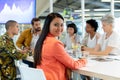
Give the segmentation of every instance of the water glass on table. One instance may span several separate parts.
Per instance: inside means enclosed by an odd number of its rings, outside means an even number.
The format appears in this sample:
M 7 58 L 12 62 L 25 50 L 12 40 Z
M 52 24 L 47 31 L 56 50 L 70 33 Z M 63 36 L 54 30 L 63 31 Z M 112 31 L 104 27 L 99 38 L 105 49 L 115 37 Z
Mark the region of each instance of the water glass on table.
M 80 48 L 80 44 L 78 43 L 73 43 L 72 45 L 73 53 L 75 58 L 81 58 L 82 54 Z
M 84 58 L 88 58 L 89 56 L 89 52 L 87 51 L 82 51 L 82 57 Z

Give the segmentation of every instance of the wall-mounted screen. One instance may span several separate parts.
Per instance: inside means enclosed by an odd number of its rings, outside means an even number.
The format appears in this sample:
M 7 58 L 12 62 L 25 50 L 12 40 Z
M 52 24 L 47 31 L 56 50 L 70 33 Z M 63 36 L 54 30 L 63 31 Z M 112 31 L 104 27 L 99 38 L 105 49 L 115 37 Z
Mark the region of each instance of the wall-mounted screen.
M 26 23 L 24 24 L 28 23 L 29 24 L 30 23 L 32 18 L 35 17 L 36 13 L 36 0 L 0 0 L 0 23 L 6 23 L 6 21 L 11 20 L 15 20 L 19 23 L 24 23 L 22 24 Z

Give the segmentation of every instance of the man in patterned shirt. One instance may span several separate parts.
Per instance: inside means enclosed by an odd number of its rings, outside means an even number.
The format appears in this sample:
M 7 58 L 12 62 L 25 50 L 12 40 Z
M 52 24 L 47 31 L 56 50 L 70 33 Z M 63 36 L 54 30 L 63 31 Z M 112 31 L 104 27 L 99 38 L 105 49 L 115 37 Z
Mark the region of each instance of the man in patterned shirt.
M 17 22 L 13 20 L 8 20 L 10 21 L 7 21 L 5 25 L 6 31 L 6 33 L 4 35 L 0 36 L 0 76 L 1 80 L 15 80 L 16 76 L 16 68 L 14 60 L 16 60 L 24 58 L 28 55 L 27 54 L 23 54 L 26 53 L 26 50 L 22 51 L 23 50 L 19 51 L 17 50 L 15 46 L 12 37 L 13 39 L 14 35 L 17 35 L 19 30 L 18 25 L 18 23 Z

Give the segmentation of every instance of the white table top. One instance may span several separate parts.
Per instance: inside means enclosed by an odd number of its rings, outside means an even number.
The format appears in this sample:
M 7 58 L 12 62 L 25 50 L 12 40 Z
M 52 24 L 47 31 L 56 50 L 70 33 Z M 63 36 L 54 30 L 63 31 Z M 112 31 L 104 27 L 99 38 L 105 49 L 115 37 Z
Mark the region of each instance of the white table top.
M 88 59 L 88 65 L 87 63 L 86 67 L 81 68 L 78 70 L 74 70 L 74 71 L 79 73 L 80 74 L 86 75 L 89 76 L 95 77 L 106 80 L 120 80 L 120 63 L 120 57 L 112 57 L 110 58 L 117 59 L 112 61 L 106 61 L 102 62 L 94 60 Z M 118 61 L 117 58 L 118 59 L 119 59 Z
M 112 56 L 108 57 L 111 58 L 116 59 L 112 61 L 104 61 L 102 62 L 94 60 L 92 60 L 90 59 L 95 57 L 90 57 L 92 58 L 88 59 L 88 63 L 87 63 L 86 67 L 81 68 L 77 70 L 73 70 L 76 72 L 80 74 L 86 75 L 89 76 L 95 77 L 106 80 L 120 80 L 120 56 L 115 57 L 117 56 L 110 57 Z M 33 62 L 33 57 L 31 56 L 32 57 L 27 57 L 27 60 Z M 104 58 L 106 58 L 105 56 Z

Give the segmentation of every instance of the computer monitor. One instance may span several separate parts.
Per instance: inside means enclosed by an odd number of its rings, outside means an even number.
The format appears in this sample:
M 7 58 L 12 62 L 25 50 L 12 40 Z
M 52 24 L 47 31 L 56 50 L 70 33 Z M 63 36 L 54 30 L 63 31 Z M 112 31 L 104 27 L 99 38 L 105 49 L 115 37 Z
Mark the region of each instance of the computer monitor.
M 11 20 L 16 20 L 18 23 L 27 24 L 31 23 L 31 19 L 36 16 L 36 0 L 0 0 L 0 23 L 6 23 L 6 21 Z

